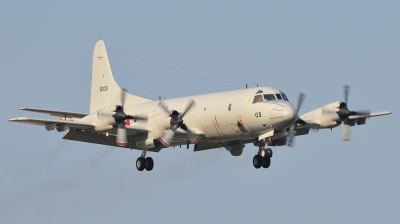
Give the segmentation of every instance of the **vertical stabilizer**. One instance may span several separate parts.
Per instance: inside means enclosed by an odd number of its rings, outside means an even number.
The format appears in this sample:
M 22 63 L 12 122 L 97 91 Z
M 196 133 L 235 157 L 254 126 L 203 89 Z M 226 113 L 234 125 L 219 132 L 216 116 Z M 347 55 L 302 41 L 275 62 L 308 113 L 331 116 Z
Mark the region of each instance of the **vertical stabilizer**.
M 95 112 L 100 109 L 113 105 L 121 105 L 121 94 L 122 90 L 115 81 L 111 69 L 105 45 L 103 40 L 99 40 L 96 44 L 94 50 L 93 57 L 92 80 L 91 92 L 90 107 L 90 113 Z M 136 96 L 126 93 L 125 96 L 125 105 L 138 104 L 151 101 L 147 99 Z

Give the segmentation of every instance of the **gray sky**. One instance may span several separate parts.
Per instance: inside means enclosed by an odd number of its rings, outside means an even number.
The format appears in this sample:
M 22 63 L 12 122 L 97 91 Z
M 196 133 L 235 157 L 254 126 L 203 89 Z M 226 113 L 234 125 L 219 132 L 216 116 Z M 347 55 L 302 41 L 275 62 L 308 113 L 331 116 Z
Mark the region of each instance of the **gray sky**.
M 398 223 L 400 219 L 400 191 L 399 166 L 400 151 L 396 140 L 400 106 L 398 102 L 400 61 L 400 3 L 396 1 L 253 1 L 189 1 L 113 1 L 56 2 L 48 1 L 6 1 L 0 7 L 1 43 L 0 65 L 2 94 L 0 169 L 0 223 L 107 223 L 146 222 L 203 223 L 207 222 L 254 223 Z M 156 161 L 152 172 L 138 172 L 134 164 L 141 151 L 61 140 L 63 133 L 48 132 L 41 127 L 6 122 L 10 118 L 22 116 L 33 117 L 48 117 L 18 110 L 22 107 L 29 107 L 82 112 L 89 112 L 89 103 L 93 47 L 101 37 L 109 48 L 109 56 L 114 75 L 119 84 L 133 94 L 156 100 L 159 94 L 168 98 L 244 88 L 247 82 L 250 86 L 272 86 L 285 91 L 292 103 L 296 104 L 299 91 L 306 94 L 301 114 L 335 101 L 343 100 L 343 85 L 351 85 L 349 109 L 391 110 L 393 115 L 368 119 L 367 125 L 351 127 L 352 141 L 346 142 L 341 141 L 341 126 L 333 130 L 324 130 L 297 138 L 295 147 L 275 147 L 270 169 L 255 170 L 251 162 L 258 149 L 248 144 L 241 157 L 233 157 L 224 148 L 195 153 L 191 150 L 172 148 L 149 154 Z M 215 82 L 210 82 L 192 76 L 198 76 Z

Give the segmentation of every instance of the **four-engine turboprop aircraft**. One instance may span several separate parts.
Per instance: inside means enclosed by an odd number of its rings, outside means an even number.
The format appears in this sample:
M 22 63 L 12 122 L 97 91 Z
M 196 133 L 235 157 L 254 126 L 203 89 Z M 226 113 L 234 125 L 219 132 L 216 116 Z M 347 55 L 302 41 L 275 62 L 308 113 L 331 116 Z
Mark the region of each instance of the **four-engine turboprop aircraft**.
M 289 101 L 284 92 L 272 87 L 260 87 L 172 99 L 161 101 L 154 101 L 129 94 L 118 86 L 113 77 L 104 42 L 100 39 L 95 46 L 93 58 L 92 83 L 89 114 L 61 111 L 27 108 L 21 108 L 21 110 L 43 113 L 59 117 L 55 119 L 41 119 L 21 117 L 10 119 L 10 121 L 44 126 L 46 130 L 66 131 L 64 139 L 142 150 L 142 155 L 136 160 L 136 166 L 139 171 L 153 169 L 154 163 L 151 157 L 145 157 L 148 151 L 157 152 L 166 147 L 173 146 L 195 144 L 194 151 L 224 147 L 234 156 L 240 156 L 246 143 L 252 143 L 258 147 L 258 152 L 253 159 L 254 168 L 269 168 L 273 151 L 267 146 L 274 146 L 293 145 L 294 136 L 308 134 L 310 129 L 334 128 L 344 122 L 343 138 L 349 141 L 349 126 L 365 124 L 366 118 L 370 117 L 390 114 L 391 112 L 370 113 L 366 111 L 351 111 L 347 108 L 348 88 L 345 88 L 345 102 L 335 102 L 317 109 L 299 117 L 298 113 L 304 95 L 300 94 L 296 109 Z

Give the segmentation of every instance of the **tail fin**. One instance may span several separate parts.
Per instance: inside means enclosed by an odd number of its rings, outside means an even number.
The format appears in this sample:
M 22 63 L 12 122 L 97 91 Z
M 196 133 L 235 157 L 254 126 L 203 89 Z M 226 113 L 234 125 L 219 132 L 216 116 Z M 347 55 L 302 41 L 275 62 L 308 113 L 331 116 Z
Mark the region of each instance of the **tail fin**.
M 94 50 L 93 57 L 92 80 L 91 92 L 90 107 L 90 113 L 95 112 L 100 109 L 113 105 L 121 105 L 121 92 L 122 90 L 115 81 L 111 69 L 105 45 L 103 41 L 99 40 L 96 44 Z M 126 93 L 125 96 L 125 103 L 126 105 L 143 103 L 151 101 L 151 100 L 143 98 L 133 95 Z

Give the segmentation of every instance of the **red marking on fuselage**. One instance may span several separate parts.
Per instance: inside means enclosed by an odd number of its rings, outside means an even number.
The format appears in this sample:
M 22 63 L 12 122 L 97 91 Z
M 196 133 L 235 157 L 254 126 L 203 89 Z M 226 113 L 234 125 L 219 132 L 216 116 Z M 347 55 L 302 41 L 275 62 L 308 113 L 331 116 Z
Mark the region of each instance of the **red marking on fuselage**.
M 223 132 L 220 127 L 217 120 L 216 115 L 214 116 L 215 124 L 217 125 L 218 129 L 219 132 L 222 133 L 223 136 L 227 138 L 228 138 Z
M 130 126 L 130 120 L 128 118 L 125 122 L 125 126 Z

